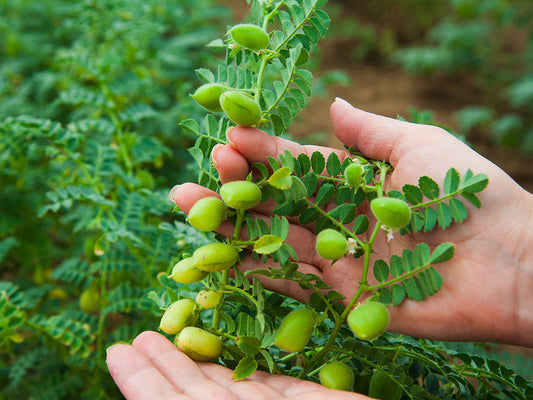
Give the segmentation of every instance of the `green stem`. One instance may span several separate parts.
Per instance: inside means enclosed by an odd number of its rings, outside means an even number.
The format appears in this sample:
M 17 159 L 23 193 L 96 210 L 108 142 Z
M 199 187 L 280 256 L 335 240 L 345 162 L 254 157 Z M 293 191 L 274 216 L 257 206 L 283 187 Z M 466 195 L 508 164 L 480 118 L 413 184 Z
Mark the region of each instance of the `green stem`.
M 321 359 L 330 349 L 333 345 L 336 339 L 338 333 L 349 313 L 355 304 L 361 296 L 367 289 L 366 285 L 361 284 L 353 297 L 338 320 L 337 320 L 328 340 L 321 350 L 312 357 L 302 370 L 298 377 L 298 378 L 303 379 L 315 365 L 317 361 Z
M 442 202 L 442 201 L 453 197 L 461 193 L 461 192 L 462 191 L 458 190 L 453 192 L 439 198 L 422 203 L 411 206 L 410 207 L 411 210 L 415 210 L 419 208 L 424 208 L 429 206 L 435 204 Z
M 219 330 L 220 324 L 220 315 L 224 302 L 224 293 L 222 293 L 221 299 L 219 303 L 215 308 L 213 313 L 212 328 L 216 330 Z M 222 281 L 221 287 L 223 287 L 227 285 L 229 280 L 229 269 L 225 269 L 221 274 L 221 283 Z
M 323 209 L 307 199 L 302 199 L 305 200 L 308 205 L 311 206 L 324 216 L 326 217 L 343 232 L 344 232 L 346 236 L 352 238 L 357 242 L 360 247 L 364 247 L 364 242 L 359 239 L 354 233 L 349 230 L 342 224 L 340 222 L 333 218 L 326 212 Z
M 381 228 L 381 223 L 378 221 L 376 221 L 376 224 L 370 238 L 368 242 L 362 245 L 364 252 L 364 256 L 363 269 L 361 279 L 361 283 L 368 284 L 367 278 L 370 265 L 370 257 L 373 251 L 373 245 Z
M 226 290 L 234 292 L 237 292 L 241 294 L 247 298 L 257 307 L 259 307 L 259 305 L 257 301 L 254 297 L 244 290 L 240 288 L 226 284 L 224 284 L 219 287 L 223 290 Z
M 237 210 L 236 217 L 234 232 L 232 239 L 233 240 L 237 240 L 239 239 L 240 233 L 244 219 L 245 213 L 246 210 Z
M 375 291 L 383 287 L 385 287 L 391 285 L 395 283 L 403 280 L 411 276 L 415 275 L 431 266 L 432 265 L 428 263 L 415 269 L 390 280 L 373 286 L 368 287 L 369 292 L 370 291 Z
M 279 52 L 280 49 L 287 44 L 290 39 L 298 32 L 308 20 L 311 14 L 315 11 L 314 6 L 313 8 L 309 10 L 309 12 L 302 20 L 293 30 L 292 32 L 288 34 L 284 41 L 279 44 L 274 50 L 274 52 Z
M 254 101 L 259 102 L 259 97 L 261 92 L 263 79 L 265 70 L 270 58 L 269 57 L 268 55 L 264 54 L 262 60 L 259 71 L 258 70 L 258 75 L 255 87 Z
M 266 32 L 269 23 L 273 16 L 277 13 L 279 9 L 284 3 L 284 1 L 282 0 L 276 6 L 270 13 L 265 16 L 263 23 L 263 28 Z
M 480 376 L 488 378 L 492 380 L 500 382 L 513 388 L 516 392 L 521 394 L 521 390 L 510 381 L 497 374 L 492 373 L 492 372 L 475 368 L 474 368 L 464 364 L 460 365 L 463 370 L 459 372 L 459 375 L 479 379 Z M 431 365 L 434 369 L 439 371 L 445 378 L 448 373 L 444 371 L 438 363 L 430 359 L 419 353 L 402 348 L 400 348 L 399 355 L 407 357 L 421 361 L 426 364 Z M 374 346 L 375 349 L 386 352 L 398 352 L 398 348 L 385 346 Z M 521 397 L 525 400 L 525 396 Z

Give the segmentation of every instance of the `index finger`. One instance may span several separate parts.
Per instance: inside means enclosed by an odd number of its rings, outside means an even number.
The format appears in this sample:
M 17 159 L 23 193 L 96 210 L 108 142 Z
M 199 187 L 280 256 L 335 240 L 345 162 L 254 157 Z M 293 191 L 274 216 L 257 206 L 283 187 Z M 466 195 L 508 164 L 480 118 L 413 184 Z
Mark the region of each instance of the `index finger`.
M 264 164 L 268 164 L 268 157 L 273 157 L 279 160 L 279 155 L 284 153 L 286 149 L 295 157 L 302 153 L 306 154 L 310 157 L 315 151 L 320 151 L 326 159 L 332 153 L 336 153 L 342 163 L 350 154 L 346 151 L 323 146 L 309 145 L 302 145 L 293 141 L 279 137 L 272 136 L 265 132 L 258 129 L 238 126 L 227 132 L 227 137 L 230 144 L 236 150 L 250 163 L 258 162 Z

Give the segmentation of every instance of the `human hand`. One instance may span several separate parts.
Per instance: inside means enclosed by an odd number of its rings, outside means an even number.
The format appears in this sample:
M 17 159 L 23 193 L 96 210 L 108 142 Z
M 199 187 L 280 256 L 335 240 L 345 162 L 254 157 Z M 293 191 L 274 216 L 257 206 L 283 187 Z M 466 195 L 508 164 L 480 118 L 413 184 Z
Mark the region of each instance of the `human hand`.
M 445 131 L 437 127 L 413 124 L 379 116 L 358 110 L 342 100 L 336 100 L 331 107 L 331 117 L 335 133 L 344 144 L 354 147 L 370 158 L 389 161 L 395 169 L 388 178 L 386 190 L 399 189 L 405 184 L 417 182 L 420 176 L 427 175 L 442 184 L 446 171 L 453 166 L 463 174 L 469 167 L 475 172 L 489 175 L 489 186 L 480 196 L 483 203 L 481 211 L 471 207 L 468 219 L 445 230 L 437 229 L 428 233 L 419 233 L 402 236 L 397 235 L 389 243 L 382 234 L 374 245 L 375 257 L 386 259 L 406 248 L 413 248 L 422 241 L 432 247 L 449 240 L 457 245 L 453 259 L 438 266 L 445 284 L 439 293 L 423 302 L 408 300 L 390 310 L 392 315 L 390 330 L 411 335 L 443 340 L 488 341 L 533 346 L 533 320 L 532 303 L 533 265 L 531 220 L 533 216 L 533 196 L 524 190 L 499 168 Z M 319 146 L 305 146 L 250 128 L 237 127 L 228 132 L 229 145 L 216 147 L 213 152 L 213 160 L 223 182 L 246 178 L 252 162 L 265 162 L 268 156 L 276 157 L 287 148 L 295 155 L 303 152 L 309 154 L 319 149 L 326 156 L 334 150 L 341 160 L 349 156 L 347 152 Z M 343 258 L 333 265 L 316 254 L 314 232 L 294 222 L 291 226 L 288 242 L 299 255 L 299 271 L 317 275 L 349 300 L 355 292 L 362 270 L 361 259 Z M 171 197 L 186 213 L 199 198 L 212 194 L 208 189 L 192 184 L 185 184 L 173 189 Z M 306 302 L 309 294 L 294 283 L 278 280 L 262 280 L 263 286 Z M 256 215 L 268 217 L 272 206 L 267 202 L 255 208 Z M 257 269 L 261 263 L 248 258 L 239 266 L 243 270 Z M 232 235 L 232 228 L 227 223 L 219 229 L 222 234 Z M 360 210 L 370 216 L 368 205 L 363 205 Z
M 233 371 L 218 364 L 197 362 L 190 359 L 165 337 L 155 332 L 147 331 L 142 333 L 129 345 L 121 344 L 110 347 L 107 354 L 107 366 L 115 382 L 127 400 L 179 399 L 189 399 L 216 400 L 237 399 L 274 400 L 279 399 L 304 400 L 368 400 L 368 397 L 353 393 L 328 389 L 318 384 L 282 375 L 274 375 L 258 370 L 250 377 L 241 381 L 232 380 Z

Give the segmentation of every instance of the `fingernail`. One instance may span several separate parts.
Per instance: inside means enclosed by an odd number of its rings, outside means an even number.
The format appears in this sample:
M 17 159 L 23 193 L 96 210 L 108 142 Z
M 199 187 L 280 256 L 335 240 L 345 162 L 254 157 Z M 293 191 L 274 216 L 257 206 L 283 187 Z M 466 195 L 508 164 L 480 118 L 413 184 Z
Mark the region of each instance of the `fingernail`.
M 235 146 L 231 138 L 231 133 L 235 127 L 231 126 L 226 131 L 226 137 L 229 143 L 232 147 L 236 147 Z
M 335 102 L 341 102 L 351 105 L 349 102 L 339 97 L 336 97 L 335 100 Z
M 176 185 L 170 190 L 169 194 L 169 198 L 171 202 L 175 203 L 174 198 L 174 192 L 182 185 Z
M 116 347 L 122 344 L 123 343 L 116 343 L 106 348 L 106 354 L 110 354 L 108 353 L 110 352 L 112 348 Z
M 216 170 L 217 169 L 218 171 L 219 164 L 217 160 L 216 159 L 216 153 L 219 149 L 223 147 L 223 145 L 221 144 L 216 144 L 213 148 L 211 152 L 211 156 L 212 162 Z

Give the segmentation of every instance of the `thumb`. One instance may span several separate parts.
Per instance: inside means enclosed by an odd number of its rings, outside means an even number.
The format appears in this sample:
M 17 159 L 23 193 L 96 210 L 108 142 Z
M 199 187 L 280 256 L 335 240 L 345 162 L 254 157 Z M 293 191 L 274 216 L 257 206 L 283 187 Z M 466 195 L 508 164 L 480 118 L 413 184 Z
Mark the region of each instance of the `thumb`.
M 333 103 L 330 109 L 331 120 L 335 134 L 346 146 L 352 146 L 369 158 L 388 161 L 394 166 L 406 153 L 415 148 L 419 149 L 427 145 L 433 147 L 440 144 L 450 146 L 450 141 L 457 141 L 454 137 L 443 129 L 433 126 L 415 124 L 386 117 L 363 111 L 354 107 L 344 100 L 337 98 Z

